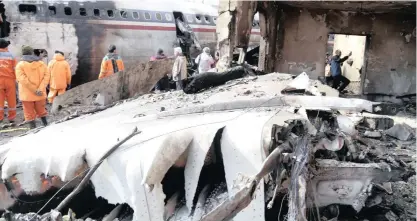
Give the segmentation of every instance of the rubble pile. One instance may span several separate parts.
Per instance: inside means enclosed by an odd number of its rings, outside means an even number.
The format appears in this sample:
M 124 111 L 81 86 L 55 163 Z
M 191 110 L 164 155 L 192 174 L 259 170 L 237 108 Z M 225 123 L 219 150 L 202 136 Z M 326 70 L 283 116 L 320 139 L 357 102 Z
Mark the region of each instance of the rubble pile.
M 253 179 L 252 183 L 244 188 L 248 197 L 253 197 L 255 187 L 259 184 L 262 177 L 271 176 L 265 184 L 275 188 L 267 188 L 271 193 L 266 193 L 267 209 L 277 209 L 274 205 L 279 198 L 282 202 L 286 195 L 289 203 L 283 206 L 288 213 L 276 214 L 278 220 L 309 220 L 307 214 L 314 214 L 322 220 L 337 220 L 341 219 L 356 220 L 412 220 L 416 219 L 415 190 L 415 132 L 408 125 L 400 124 L 392 125 L 393 121 L 388 118 L 364 118 L 349 122 L 349 118 L 326 111 L 307 111 L 309 120 L 288 121 L 285 127 L 275 125 L 269 155 L 264 162 L 261 170 Z M 247 198 L 241 198 L 224 202 L 226 206 L 216 208 L 203 218 L 203 220 L 227 220 L 246 207 L 249 203 Z M 221 210 L 229 209 L 233 204 L 241 205 L 220 217 Z M 399 131 L 407 131 L 407 137 L 400 135 Z M 309 127 L 312 123 L 316 130 L 312 133 Z M 346 205 L 352 206 L 353 210 L 345 210 Z M 326 210 L 334 210 L 331 214 L 322 212 Z M 379 135 L 369 137 L 370 132 Z M 343 117 L 344 121 L 337 119 Z M 216 214 L 216 218 L 211 214 Z
M 394 106 L 357 99 L 338 98 L 332 89 L 318 81 L 310 80 L 305 73 L 296 77 L 288 74 L 273 73 L 264 75 L 249 74 L 216 86 L 204 87 L 189 94 L 179 91 L 148 94 L 106 105 L 99 105 L 81 109 L 64 108 L 58 112 L 68 112 L 65 117 L 51 125 L 13 140 L 2 147 L 0 153 L 2 178 L 5 183 L 0 183 L 0 195 L 4 208 L 8 208 L 24 195 L 43 194 L 46 187 L 63 188 L 67 191 L 77 186 L 90 168 L 93 174 L 89 184 L 95 196 L 106 200 L 110 209 L 103 211 L 98 219 L 109 220 L 202 220 L 207 221 L 230 220 L 370 220 L 415 220 L 415 155 L 416 147 L 415 120 L 398 116 L 388 116 L 381 113 L 395 114 Z M 51 212 L 19 214 L 19 210 L 14 210 L 15 214 L 2 213 L 5 220 L 41 220 L 91 220 L 88 213 L 72 206 L 82 204 L 82 200 L 75 200 L 70 208 L 80 215 L 63 212 L 56 202 L 50 204 Z M 133 127 L 138 128 L 138 135 L 128 141 L 106 159 L 100 160 L 112 144 L 121 142 L 122 138 Z M 46 203 L 42 202 L 32 206 L 31 212 L 36 212 Z M 123 213 L 116 205 L 126 205 L 129 209 Z M 94 165 L 101 163 L 96 172 Z M 76 138 L 67 143 L 68 137 Z

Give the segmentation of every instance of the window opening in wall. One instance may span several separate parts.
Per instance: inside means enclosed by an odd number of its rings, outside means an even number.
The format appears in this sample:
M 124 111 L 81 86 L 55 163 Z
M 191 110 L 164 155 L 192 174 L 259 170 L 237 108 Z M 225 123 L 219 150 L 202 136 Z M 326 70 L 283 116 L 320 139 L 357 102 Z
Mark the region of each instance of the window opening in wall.
M 120 11 L 120 16 L 123 18 L 127 18 L 128 16 L 128 15 L 127 11 L 122 11 L 124 10 Z
M 84 8 L 80 8 L 79 11 L 80 15 L 83 16 L 87 16 L 87 10 Z
M 362 93 L 361 75 L 364 74 L 364 69 L 366 61 L 365 54 L 367 40 L 366 36 L 339 34 L 328 34 L 327 48 L 325 58 L 325 83 L 341 92 L 356 95 Z
M 157 13 L 155 14 L 156 20 L 161 21 L 162 19 L 162 15 L 159 13 Z
M 114 17 L 114 13 L 113 10 L 107 10 L 107 14 L 109 18 L 110 16 L 110 18 Z
M 139 19 L 139 13 L 137 12 L 132 12 L 132 15 L 134 19 Z
M 99 9 L 95 9 L 93 10 L 94 16 L 99 17 L 100 17 L 100 10 Z
M 72 9 L 69 7 L 65 7 L 64 10 L 65 15 L 69 16 L 72 15 Z
M 50 15 L 56 15 L 56 7 L 54 6 L 48 6 L 48 8 Z
M 20 4 L 19 7 L 19 12 L 22 13 L 26 13 L 35 14 L 37 11 L 37 7 L 35 5 L 25 4 Z
M 144 16 L 146 20 L 150 20 L 151 18 L 150 14 L 147 12 L 146 13 L 145 11 Z
M 166 13 L 165 16 L 166 20 L 168 21 L 172 21 L 172 16 L 170 14 Z

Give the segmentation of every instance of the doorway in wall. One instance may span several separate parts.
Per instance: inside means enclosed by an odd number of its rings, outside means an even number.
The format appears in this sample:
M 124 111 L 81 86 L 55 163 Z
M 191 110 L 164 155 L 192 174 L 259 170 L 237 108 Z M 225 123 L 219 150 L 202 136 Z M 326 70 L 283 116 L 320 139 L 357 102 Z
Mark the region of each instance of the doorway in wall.
M 337 87 L 342 90 L 343 83 L 338 81 L 333 81 L 331 77 L 330 61 L 336 55 L 336 50 L 340 50 L 341 54 L 340 58 L 344 58 L 351 52 L 352 54 L 345 61 L 340 64 L 341 66 L 342 75 L 348 79 L 350 83 L 343 91 L 348 94 L 357 95 L 362 93 L 361 75 L 364 73 L 366 66 L 365 52 L 367 44 L 367 36 L 354 35 L 338 34 L 329 34 L 328 38 L 326 54 L 326 61 L 325 72 L 327 79 L 327 83 L 331 86 Z

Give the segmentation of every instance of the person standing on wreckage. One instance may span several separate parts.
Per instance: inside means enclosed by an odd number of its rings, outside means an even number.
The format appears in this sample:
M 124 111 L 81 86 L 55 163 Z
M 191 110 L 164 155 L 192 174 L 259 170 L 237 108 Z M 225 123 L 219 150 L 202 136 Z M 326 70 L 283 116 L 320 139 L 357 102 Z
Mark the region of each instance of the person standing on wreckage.
M 124 71 L 124 64 L 121 58 L 117 53 L 115 45 L 110 45 L 108 49 L 108 53 L 103 59 L 101 64 L 101 68 L 100 73 L 98 79 L 102 79 L 106 77 L 110 76 L 121 71 Z
M 42 60 L 42 58 L 34 55 L 34 51 L 32 47 L 28 46 L 22 46 L 22 56 L 16 67 L 16 76 L 19 86 L 19 97 L 22 102 L 23 110 L 24 114 L 25 122 L 28 123 L 31 129 L 36 128 L 36 117 L 40 117 L 44 126 L 48 125 L 46 117 L 47 116 L 46 103 L 46 87 L 49 83 L 50 77 L 48 73 L 46 64 Z
M 339 56 L 341 56 L 341 52 L 340 50 L 336 50 L 335 52 L 335 56 L 332 57 L 330 63 L 330 69 L 332 76 L 333 80 L 333 84 L 332 88 L 337 89 L 340 93 L 349 85 L 350 81 L 350 80 L 343 76 L 342 73 L 341 67 L 342 63 L 348 59 L 352 54 L 352 52 L 351 52 L 346 56 L 342 58 Z
M 185 56 L 183 55 L 182 50 L 180 47 L 176 47 L 175 49 L 174 47 L 174 52 L 175 60 L 172 71 L 172 77 L 175 82 L 176 82 L 176 89 L 178 90 L 182 90 L 183 88 L 183 84 L 182 80 L 186 79 L 188 75 L 187 66 L 187 60 Z
M 58 95 L 60 95 L 64 94 L 66 90 L 70 88 L 71 81 L 71 77 L 72 77 L 69 63 L 65 60 L 64 53 L 60 51 L 55 51 L 54 59 L 50 61 L 48 65 L 48 75 L 50 75 L 50 81 L 49 83 L 50 87 L 48 95 L 48 99 L 49 103 L 53 103 L 54 98 Z

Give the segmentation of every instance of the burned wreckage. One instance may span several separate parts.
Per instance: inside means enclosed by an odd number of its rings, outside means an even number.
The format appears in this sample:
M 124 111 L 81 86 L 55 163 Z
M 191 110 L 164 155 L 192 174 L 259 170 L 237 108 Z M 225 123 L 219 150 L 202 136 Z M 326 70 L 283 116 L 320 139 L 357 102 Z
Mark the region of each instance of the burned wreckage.
M 263 75 L 246 75 L 214 88 L 199 88 L 186 94 L 178 91 L 152 95 L 144 95 L 96 113 L 57 123 L 14 139 L 1 146 L 1 172 L 0 197 L 4 220 L 73 220 L 77 219 L 130 220 L 284 220 L 415 220 L 415 131 L 407 124 L 394 121 L 392 117 L 379 115 L 384 110 L 393 111 L 384 104 L 358 99 L 349 99 L 322 95 L 313 90 L 328 87 L 316 81 L 308 80 L 307 95 L 288 95 L 289 91 L 302 88 L 296 83 L 307 75 L 302 74 L 296 78 L 283 74 L 274 73 Z M 163 104 L 167 109 L 141 114 L 136 107 L 154 109 Z M 260 88 L 280 91 L 257 93 Z M 239 95 L 227 95 L 238 91 Z M 411 187 L 404 182 L 414 183 Z

